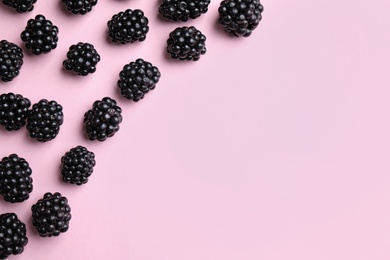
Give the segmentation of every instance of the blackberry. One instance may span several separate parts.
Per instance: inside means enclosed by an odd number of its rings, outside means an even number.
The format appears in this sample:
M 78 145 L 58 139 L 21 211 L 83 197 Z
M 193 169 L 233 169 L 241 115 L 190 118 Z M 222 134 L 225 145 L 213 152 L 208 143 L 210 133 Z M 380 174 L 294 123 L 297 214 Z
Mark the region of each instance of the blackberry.
M 249 37 L 253 31 L 258 25 L 262 18 L 261 14 L 264 9 L 262 5 L 259 0 L 223 0 L 220 5 L 219 10 L 218 8 L 219 16 L 218 23 L 223 27 L 225 31 L 238 37 L 241 36 L 245 37 Z
M 25 41 L 25 46 L 27 49 L 31 49 L 33 54 L 37 55 L 49 53 L 50 51 L 55 49 L 57 46 L 59 29 L 51 21 L 46 19 L 44 15 L 38 15 L 33 19 L 29 19 L 27 25 L 25 29 L 21 34 L 21 38 L 24 43 Z
M 163 17 L 169 20 L 174 21 L 181 21 L 186 22 L 189 18 L 194 19 L 207 12 L 208 10 L 208 5 L 210 4 L 210 0 L 162 0 L 159 9 L 159 13 L 163 15 Z
M 24 249 L 28 242 L 28 239 L 26 235 L 26 225 L 21 221 L 20 221 L 15 213 L 5 213 L 0 215 L 0 259 L 5 259 L 11 255 L 18 255 L 22 253 Z
M 90 73 L 94 73 L 96 70 L 96 65 L 100 60 L 100 56 L 92 44 L 80 42 L 74 45 L 71 45 L 67 54 L 67 60 L 63 61 L 63 68 L 69 71 L 74 71 L 78 75 L 86 76 Z
M 21 48 L 15 44 L 7 41 L 3 39 L 0 43 L 0 79 L 5 82 L 12 81 L 15 77 L 19 75 L 19 72 L 23 64 L 23 58 L 24 56 Z
M 189 27 L 185 26 L 183 27 L 179 27 L 170 33 L 169 38 L 167 41 L 167 51 L 173 59 L 180 60 L 191 60 L 195 61 L 199 60 L 200 56 L 206 53 L 206 43 L 205 45 L 206 37 L 202 33 L 193 26 Z
M 112 137 L 118 131 L 120 127 L 119 125 L 122 121 L 122 115 L 121 117 L 122 110 L 117 104 L 115 100 L 108 97 L 104 97 L 101 101 L 98 100 L 93 103 L 93 107 L 85 113 L 84 117 L 84 121 L 85 129 L 89 139 L 92 140 L 105 141 L 108 137 Z
M 29 194 L 32 192 L 33 188 L 32 184 L 33 180 L 31 177 L 32 171 L 30 167 L 28 162 L 24 159 L 15 154 L 11 154 L 10 156 L 3 158 L 0 162 L 0 194 L 3 195 L 4 200 L 13 203 L 23 202 L 29 198 Z
M 66 232 L 69 228 L 69 222 L 71 219 L 71 209 L 68 203 L 67 197 L 62 196 L 59 192 L 53 193 L 47 192 L 42 199 L 38 200 L 36 204 L 31 207 L 32 213 L 32 224 L 37 230 L 40 236 L 45 237 L 59 236 L 62 233 Z
M 107 24 L 108 28 L 108 35 L 113 42 L 122 44 L 131 43 L 138 41 L 144 41 L 149 30 L 148 23 L 148 18 L 145 16 L 143 11 L 138 9 L 132 10 L 128 9 L 123 12 L 118 12 L 120 13 L 114 15 L 111 20 L 109 20 Z
M 93 172 L 93 168 L 96 164 L 95 157 L 94 153 L 89 151 L 85 147 L 81 146 L 76 146 L 78 147 L 73 148 L 69 151 L 65 153 L 65 154 L 61 159 L 61 172 L 63 181 L 66 182 L 78 185 L 84 184 L 88 182 L 88 177 L 90 177 Z
M 125 65 L 119 75 L 120 79 L 118 80 L 117 84 L 120 89 L 121 93 L 125 98 L 130 99 L 136 102 L 144 98 L 145 94 L 154 89 L 160 78 L 161 74 L 157 67 L 153 66 L 150 62 L 145 61 L 142 59 L 138 59 L 135 61 Z
M 36 0 L 2 0 L 3 4 L 6 5 L 7 5 L 15 9 L 18 13 L 22 13 L 32 11 L 34 8 L 34 4 L 38 1 Z
M 4 126 L 6 130 L 10 131 L 14 130 L 18 130 L 26 124 L 26 120 L 29 109 L 31 104 L 29 99 L 25 98 L 21 95 L 12 93 L 7 93 L 9 94 L 4 94 L 0 95 L 0 125 Z
M 40 142 L 44 142 L 49 141 L 55 138 L 59 132 L 60 127 L 63 123 L 64 116 L 62 110 L 62 106 L 55 101 L 49 101 L 45 99 L 41 99 L 38 103 L 34 104 L 29 112 L 27 120 L 27 129 L 29 133 L 30 137 L 37 139 Z
M 94 6 L 97 4 L 98 0 L 62 0 L 62 1 L 66 6 L 68 11 L 69 11 L 74 14 L 79 14 L 83 15 L 92 10 L 93 6 Z

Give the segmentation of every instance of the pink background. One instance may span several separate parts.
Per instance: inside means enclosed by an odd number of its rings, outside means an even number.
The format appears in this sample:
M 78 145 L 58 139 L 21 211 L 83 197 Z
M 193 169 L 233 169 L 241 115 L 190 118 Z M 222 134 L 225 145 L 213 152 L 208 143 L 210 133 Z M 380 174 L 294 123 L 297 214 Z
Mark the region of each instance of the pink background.
M 121 259 L 144 260 L 340 260 L 390 260 L 390 82 L 389 78 L 390 44 L 390 0 L 355 1 L 347 0 L 332 2 L 321 0 L 262 0 L 265 8 L 263 21 L 250 38 L 238 39 L 227 36 L 216 24 L 219 1 L 212 1 L 208 13 L 185 24 L 194 25 L 207 36 L 207 53 L 197 62 L 182 63 L 170 61 L 164 54 L 168 33 L 181 24 L 166 22 L 157 16 L 158 1 L 115 1 L 101 0 L 91 13 L 84 16 L 75 16 L 67 13 L 59 1 L 38 0 L 33 13 L 20 14 L 0 5 L 0 37 L 21 45 L 19 36 L 29 18 L 41 13 L 60 27 L 58 48 L 47 55 L 33 56 L 25 52 L 25 62 L 20 75 L 12 83 L 0 83 L 1 92 L 13 92 L 25 95 L 34 103 L 43 98 L 56 100 L 64 106 L 65 120 L 57 139 L 43 144 L 29 138 L 25 129 L 13 133 L 0 129 L 0 158 L 15 152 L 28 160 L 33 170 L 34 189 L 29 200 L 20 204 L 10 204 L 0 200 L 0 213 L 15 212 L 28 224 L 29 242 L 19 259 Z M 69 198 L 73 217 L 68 232 L 56 238 L 40 238 L 31 225 L 30 208 L 47 191 L 59 191 Z M 123 109 L 124 120 L 117 135 L 103 143 L 87 141 L 82 129 L 83 113 L 98 99 L 105 96 L 116 98 Z M 125 64 L 141 57 L 160 67 L 162 77 L 155 90 L 138 103 L 132 103 L 120 97 L 116 85 L 119 72 Z M 122 46 L 110 44 L 106 37 L 106 23 L 112 15 L 127 8 L 142 8 L 150 20 L 150 31 L 145 42 Z M 88 184 L 80 187 L 62 183 L 59 172 L 60 158 L 68 150 L 77 145 L 84 145 L 97 154 L 97 164 Z M 102 58 L 94 75 L 79 77 L 63 71 L 61 65 L 69 46 L 80 41 L 89 42 L 95 45 Z

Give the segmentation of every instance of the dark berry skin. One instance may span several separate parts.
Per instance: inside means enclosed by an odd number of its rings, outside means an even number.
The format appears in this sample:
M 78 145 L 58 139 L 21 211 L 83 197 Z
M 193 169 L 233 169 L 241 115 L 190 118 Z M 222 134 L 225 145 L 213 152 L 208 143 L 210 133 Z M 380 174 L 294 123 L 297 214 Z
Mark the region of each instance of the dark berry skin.
M 29 12 L 33 10 L 34 8 L 34 4 L 38 1 L 36 0 L 2 0 L 3 4 L 6 5 L 7 5 L 13 8 L 19 13 Z
M 29 133 L 30 137 L 37 139 L 40 142 L 44 142 L 49 141 L 55 138 L 59 134 L 60 127 L 63 123 L 64 117 L 62 110 L 62 106 L 55 101 L 49 101 L 45 99 L 41 99 L 38 103 L 34 104 L 29 112 L 27 120 L 27 129 Z
M 61 159 L 61 172 L 63 181 L 69 183 L 79 185 L 86 184 L 88 181 L 88 177 L 90 177 L 93 172 L 93 168 L 96 164 L 95 157 L 94 153 L 89 151 L 85 147 L 81 146 L 76 146 L 78 147 L 73 148 L 69 151 L 65 153 L 65 154 Z
M 107 24 L 108 28 L 108 35 L 113 42 L 122 44 L 131 43 L 138 41 L 144 41 L 149 30 L 148 22 L 148 18 L 145 16 L 143 11 L 138 9 L 132 10 L 127 8 L 127 10 L 114 15 L 111 20 L 109 20 Z
M 172 21 L 181 21 L 185 22 L 189 19 L 195 19 L 208 11 L 208 5 L 210 4 L 210 0 L 162 0 L 159 9 L 159 13 L 165 18 Z
M 116 101 L 108 97 L 104 97 L 100 102 L 99 100 L 95 101 L 92 108 L 85 113 L 84 118 L 84 123 L 85 129 L 89 139 L 92 140 L 104 141 L 108 138 L 113 136 L 119 130 L 119 126 L 122 121 L 122 109 L 118 106 Z
M 63 60 L 63 66 L 65 70 L 72 71 L 78 75 L 85 76 L 96 71 L 96 65 L 100 60 L 100 56 L 92 44 L 79 42 L 79 44 L 71 45 L 67 54 L 67 60 Z
M 193 26 L 189 27 L 185 26 L 183 27 L 179 27 L 170 33 L 169 37 L 167 41 L 167 51 L 173 59 L 180 60 L 196 61 L 199 60 L 200 56 L 206 54 L 206 43 L 205 45 L 206 37 L 202 33 Z
M 25 30 L 21 34 L 21 38 L 24 43 L 25 41 L 25 46 L 27 49 L 31 49 L 33 54 L 38 55 L 42 54 L 46 54 L 53 50 L 57 47 L 59 29 L 51 21 L 46 19 L 43 15 L 38 15 L 33 19 L 28 20 Z
M 0 194 L 3 195 L 4 200 L 8 202 L 15 203 L 23 202 L 29 198 L 29 194 L 33 191 L 33 180 L 31 177 L 32 171 L 30 167 L 28 162 L 24 159 L 15 154 L 11 154 L 10 156 L 3 158 L 0 162 Z
M 62 0 L 62 1 L 66 6 L 68 11 L 69 11 L 74 14 L 79 14 L 83 15 L 91 11 L 93 7 L 97 4 L 98 0 Z
M 12 93 L 8 93 L 0 95 L 0 123 L 5 129 L 9 131 L 18 130 L 26 124 L 26 120 L 29 110 L 31 103 L 29 99 L 25 98 L 21 95 Z
M 28 239 L 26 235 L 26 225 L 21 221 L 20 221 L 15 213 L 5 213 L 0 215 L 0 259 L 5 259 L 12 255 L 18 255 L 24 251 L 24 247 L 28 244 Z
M 24 56 L 21 48 L 15 44 L 7 41 L 3 39 L 0 43 L 0 79 L 5 82 L 12 81 L 15 77 L 19 75 L 20 70 L 23 64 L 23 58 Z
M 53 194 L 49 192 L 44 194 L 44 197 L 36 202 L 31 208 L 32 212 L 32 223 L 38 232 L 40 236 L 45 237 L 59 236 L 62 233 L 66 232 L 69 228 L 69 222 L 71 219 L 71 209 L 68 203 L 68 199 L 57 192 Z
M 252 33 L 257 27 L 262 18 L 261 14 L 264 9 L 262 5 L 259 0 L 223 0 L 220 5 L 219 10 L 218 8 L 219 16 L 218 22 L 224 30 L 233 35 L 239 37 L 249 37 Z
M 159 69 L 151 64 L 150 62 L 145 61 L 142 59 L 138 59 L 135 61 L 125 65 L 119 75 L 120 79 L 118 80 L 117 84 L 120 89 L 122 95 L 126 98 L 132 100 L 136 102 L 144 98 L 145 94 L 154 89 L 159 80 L 161 75 Z

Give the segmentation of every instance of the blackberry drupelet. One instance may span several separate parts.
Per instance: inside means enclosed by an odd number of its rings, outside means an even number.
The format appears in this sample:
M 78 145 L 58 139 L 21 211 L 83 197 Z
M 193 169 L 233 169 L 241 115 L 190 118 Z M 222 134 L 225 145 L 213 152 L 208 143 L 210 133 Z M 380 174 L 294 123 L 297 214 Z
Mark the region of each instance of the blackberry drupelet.
M 121 117 L 122 110 L 117 104 L 115 100 L 108 97 L 104 97 L 101 101 L 98 100 L 93 103 L 93 107 L 85 113 L 84 117 L 84 121 L 85 129 L 89 139 L 92 140 L 104 141 L 108 138 L 113 136 L 119 130 L 120 126 L 119 126 L 122 121 L 122 115 Z
M 74 14 L 79 14 L 83 15 L 91 11 L 93 7 L 97 4 L 98 0 L 62 0 L 62 1 L 66 6 L 68 11 L 69 11 Z
M 4 126 L 6 130 L 10 131 L 14 130 L 18 130 L 26 124 L 26 120 L 31 103 L 29 99 L 25 98 L 21 95 L 12 93 L 7 93 L 9 94 L 4 94 L 0 95 L 0 125 Z
M 27 123 L 27 129 L 29 133 L 30 137 L 37 139 L 40 142 L 44 142 L 49 141 L 55 138 L 59 132 L 59 131 L 64 119 L 64 116 L 62 110 L 62 106 L 55 101 L 49 101 L 45 99 L 41 99 L 38 103 L 34 104 L 28 114 Z
M 15 213 L 5 213 L 0 215 L 0 259 L 6 259 L 8 256 L 21 254 L 24 250 L 24 247 L 28 244 L 28 239 L 26 235 L 26 225 L 21 221 L 20 221 Z
M 51 21 L 46 19 L 43 15 L 38 15 L 33 19 L 28 20 L 25 30 L 21 34 L 21 38 L 24 43 L 25 41 L 25 46 L 27 49 L 31 49 L 33 54 L 37 55 L 49 53 L 50 51 L 55 49 L 57 46 L 59 29 Z
M 120 79 L 118 80 L 117 84 L 120 89 L 121 93 L 125 98 L 130 99 L 136 102 L 144 98 L 145 94 L 154 89 L 159 80 L 161 75 L 159 69 L 151 64 L 150 62 L 145 61 L 142 59 L 138 59 L 135 61 L 125 65 L 119 75 Z
M 206 43 L 205 45 L 206 37 L 202 33 L 193 26 L 189 27 L 185 26 L 183 27 L 179 27 L 170 33 L 169 38 L 167 41 L 167 51 L 173 59 L 180 60 L 191 60 L 195 61 L 199 60 L 200 56 L 206 54 Z
M 20 70 L 23 64 L 23 53 L 21 48 L 15 44 L 7 41 L 3 39 L 0 43 L 0 79 L 5 82 L 12 81 L 15 77 L 19 75 Z
M 61 159 L 61 167 L 62 181 L 73 184 L 80 185 L 84 184 L 88 182 L 88 177 L 90 177 L 93 172 L 93 168 L 96 164 L 95 157 L 94 153 L 89 151 L 85 147 L 81 146 L 76 146 L 78 147 L 73 148 L 69 151 L 65 153 L 65 154 Z
M 225 31 L 238 37 L 241 36 L 245 37 L 249 37 L 253 31 L 258 25 L 262 18 L 261 14 L 264 9 L 262 5 L 259 0 L 223 0 L 220 5 L 219 10 L 218 8 L 219 16 L 218 23 L 223 27 Z
M 34 8 L 34 4 L 38 1 L 36 0 L 2 0 L 3 4 L 6 5 L 7 5 L 15 9 L 18 13 L 22 13 L 32 11 Z
M 64 60 L 63 65 L 64 69 L 70 71 L 74 71 L 78 75 L 86 76 L 90 73 L 94 73 L 96 70 L 96 65 L 100 60 L 100 56 L 92 44 L 80 42 L 74 45 L 71 45 L 67 54 L 67 60 Z
M 69 228 L 69 222 L 71 219 L 71 209 L 68 203 L 67 197 L 62 196 L 59 192 L 53 193 L 47 192 L 42 199 L 38 200 L 36 204 L 31 207 L 32 213 L 32 224 L 37 230 L 40 236 L 45 237 L 59 236 L 62 233 L 66 232 Z
M 28 199 L 30 194 L 33 189 L 33 180 L 31 176 L 32 172 L 28 162 L 24 159 L 15 154 L 12 154 L 7 157 L 4 157 L 0 162 L 0 194 L 3 196 L 4 200 L 13 203 L 17 203 L 22 202 Z
M 109 20 L 107 24 L 108 28 L 108 35 L 113 42 L 122 44 L 131 43 L 138 41 L 144 41 L 149 30 L 148 23 L 148 18 L 145 16 L 143 11 L 138 9 L 132 10 L 127 8 L 127 10 L 114 15 L 111 20 Z
M 162 0 L 159 9 L 159 13 L 165 18 L 172 21 L 181 21 L 185 22 L 189 19 L 194 19 L 207 12 L 209 4 L 210 4 L 210 0 Z

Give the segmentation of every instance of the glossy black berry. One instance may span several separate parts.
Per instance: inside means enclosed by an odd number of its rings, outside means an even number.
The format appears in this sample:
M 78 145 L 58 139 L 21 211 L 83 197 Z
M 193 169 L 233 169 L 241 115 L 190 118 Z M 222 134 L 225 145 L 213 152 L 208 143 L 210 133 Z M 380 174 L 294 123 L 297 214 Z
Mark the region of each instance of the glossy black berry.
M 93 107 L 85 113 L 84 117 L 84 121 L 85 129 L 89 139 L 92 140 L 104 141 L 108 138 L 113 136 L 119 130 L 120 126 L 119 126 L 122 121 L 122 109 L 118 106 L 116 101 L 108 97 L 104 97 L 101 101 L 98 100 L 93 103 Z
M 218 23 L 222 26 L 224 30 L 233 35 L 238 36 L 249 37 L 253 31 L 258 25 L 262 18 L 262 13 L 264 9 L 262 5 L 259 0 L 223 0 L 220 5 L 218 10 L 219 14 L 219 18 Z
M 25 46 L 27 49 L 31 49 L 33 54 L 37 55 L 49 53 L 50 51 L 55 49 L 57 46 L 59 29 L 51 21 L 46 19 L 43 15 L 38 15 L 33 19 L 28 20 L 25 30 L 21 34 L 21 38 L 24 43 L 25 41 Z
M 83 15 L 91 11 L 93 7 L 97 4 L 98 0 L 62 0 L 62 1 L 66 6 L 67 10 L 74 14 L 79 14 Z
M 20 70 L 23 64 L 23 53 L 21 48 L 15 44 L 7 41 L 3 39 L 0 43 L 0 79 L 5 82 L 12 81 L 15 77 L 19 75 Z
M 145 61 L 142 59 L 137 59 L 137 60 L 128 64 L 124 66 L 122 71 L 120 72 L 119 77 L 117 84 L 120 89 L 122 95 L 126 98 L 132 100 L 136 102 L 144 98 L 145 94 L 154 89 L 159 80 L 161 75 L 159 69 L 151 64 L 150 62 Z
M 59 131 L 64 119 L 64 116 L 62 110 L 62 106 L 55 101 L 49 101 L 45 99 L 41 99 L 38 103 L 34 104 L 28 114 L 27 123 L 27 129 L 29 133 L 30 137 L 37 139 L 40 142 L 44 142 L 49 141 L 55 138 L 59 132 Z
M 94 152 L 88 151 L 86 147 L 80 146 L 76 146 L 78 147 L 73 148 L 69 151 L 65 153 L 65 154 L 61 159 L 61 172 L 63 181 L 69 183 L 80 185 L 84 184 L 88 182 L 88 177 L 90 177 L 93 172 L 93 168 L 96 164 Z
M 57 236 L 65 232 L 69 229 L 69 222 L 71 219 L 71 209 L 68 203 L 68 199 L 57 192 L 53 194 L 49 192 L 44 194 L 44 197 L 31 207 L 32 213 L 32 223 L 38 232 L 40 236 L 44 237 L 48 237 Z
M 206 43 L 205 45 L 206 37 L 202 33 L 193 26 L 189 27 L 185 26 L 183 27 L 179 27 L 170 33 L 169 38 L 167 41 L 167 51 L 173 59 L 180 60 L 191 60 L 195 61 L 199 60 L 200 56 L 206 54 Z
M 74 45 L 71 45 L 67 54 L 67 60 L 63 61 L 63 68 L 69 71 L 74 71 L 78 75 L 86 76 L 90 73 L 94 73 L 96 70 L 96 65 L 100 60 L 100 56 L 92 44 L 80 42 Z
M 10 156 L 3 158 L 0 162 L 0 194 L 3 196 L 4 200 L 13 203 L 23 202 L 29 198 L 29 194 L 33 191 L 33 180 L 31 176 L 32 172 L 28 162 L 24 159 L 15 154 L 11 154 Z
M 113 42 L 122 44 L 131 43 L 138 41 L 144 41 L 149 30 L 148 22 L 148 18 L 145 16 L 143 11 L 138 9 L 132 10 L 127 8 L 127 10 L 114 15 L 111 20 L 109 20 L 107 24 L 108 28 L 108 35 Z
M 0 215 L 0 259 L 5 259 L 12 255 L 18 255 L 24 251 L 24 247 L 28 244 L 28 239 L 26 235 L 26 225 L 21 221 L 20 221 L 15 213 L 5 213 Z
M 160 14 L 165 18 L 172 21 L 186 21 L 189 19 L 194 19 L 207 12 L 208 10 L 208 5 L 210 4 L 210 0 L 162 0 L 159 9 Z
M 26 119 L 28 114 L 29 108 L 31 104 L 29 99 L 25 98 L 21 95 L 12 93 L 5 94 L 0 94 L 0 123 L 6 130 L 10 131 L 14 130 L 18 130 L 26 124 Z
M 6 5 L 7 5 L 15 9 L 18 13 L 22 13 L 32 11 L 34 8 L 34 4 L 38 1 L 36 0 L 2 0 L 3 4 Z

